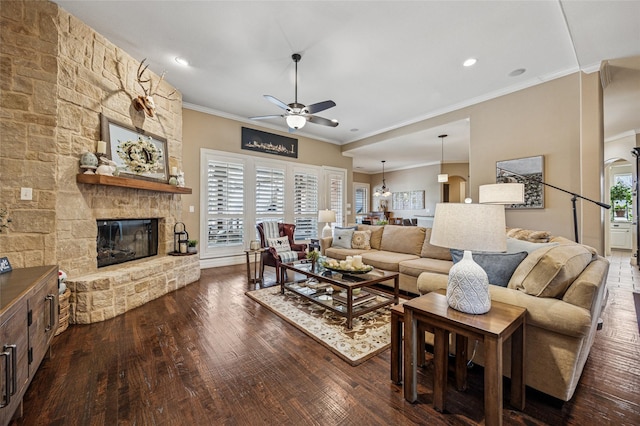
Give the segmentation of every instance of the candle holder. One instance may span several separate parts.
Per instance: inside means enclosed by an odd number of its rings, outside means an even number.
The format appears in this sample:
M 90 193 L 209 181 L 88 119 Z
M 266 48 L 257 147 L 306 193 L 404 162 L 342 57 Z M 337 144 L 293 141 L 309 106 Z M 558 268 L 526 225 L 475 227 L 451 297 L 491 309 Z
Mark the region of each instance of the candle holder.
M 188 243 L 189 237 L 185 227 L 185 224 L 181 222 L 177 222 L 174 226 L 174 253 L 186 254 L 188 251 Z

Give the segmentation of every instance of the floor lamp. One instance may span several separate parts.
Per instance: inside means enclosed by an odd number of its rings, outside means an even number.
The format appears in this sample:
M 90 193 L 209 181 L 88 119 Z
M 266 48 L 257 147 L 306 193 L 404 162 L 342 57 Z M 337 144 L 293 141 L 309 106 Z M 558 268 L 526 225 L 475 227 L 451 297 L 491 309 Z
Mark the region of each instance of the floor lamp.
M 538 183 L 555 189 L 560 191 L 571 195 L 572 208 L 573 212 L 573 218 L 574 232 L 575 242 L 579 243 L 577 216 L 576 203 L 577 198 L 580 198 L 595 204 L 601 207 L 606 209 L 610 209 L 612 207 L 610 205 L 597 201 L 588 198 L 580 195 L 571 191 L 566 190 L 545 182 L 539 179 L 530 178 L 508 170 L 502 168 L 498 168 L 498 171 L 501 172 L 518 177 L 526 182 Z

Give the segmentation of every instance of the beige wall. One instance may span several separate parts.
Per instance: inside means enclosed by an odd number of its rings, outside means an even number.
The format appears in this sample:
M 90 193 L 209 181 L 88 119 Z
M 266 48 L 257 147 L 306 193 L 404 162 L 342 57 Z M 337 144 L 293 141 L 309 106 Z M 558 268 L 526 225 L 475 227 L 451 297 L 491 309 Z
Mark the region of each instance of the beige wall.
M 183 112 L 183 163 L 186 186 L 193 188 L 193 193 L 182 197 L 183 203 L 183 219 L 190 235 L 200 235 L 200 197 L 201 193 L 200 184 L 200 149 L 202 148 L 288 161 L 310 165 L 339 167 L 347 170 L 347 203 L 352 203 L 352 159 L 342 155 L 340 146 L 285 132 L 280 132 L 241 122 L 185 108 Z M 299 155 L 297 159 L 271 155 L 241 149 L 241 127 L 257 129 L 298 139 L 298 149 Z M 353 214 L 347 218 L 347 223 L 355 221 Z M 194 206 L 194 213 L 189 212 L 189 206 Z
M 496 161 L 540 155 L 544 155 L 545 165 L 544 177 L 546 182 L 599 201 L 602 196 L 601 184 L 603 173 L 602 105 L 597 73 L 591 74 L 577 73 L 564 77 L 398 129 L 345 145 L 345 150 L 375 142 L 390 137 L 396 137 L 466 118 L 470 118 L 470 133 L 469 194 L 474 200 L 478 200 L 478 185 L 495 182 L 495 165 Z M 544 230 L 573 239 L 573 222 L 570 195 L 550 188 L 545 188 L 545 209 L 507 210 L 507 222 L 509 226 Z M 603 252 L 603 225 L 602 216 L 595 205 L 586 206 L 587 202 L 578 201 L 581 242 L 591 245 Z

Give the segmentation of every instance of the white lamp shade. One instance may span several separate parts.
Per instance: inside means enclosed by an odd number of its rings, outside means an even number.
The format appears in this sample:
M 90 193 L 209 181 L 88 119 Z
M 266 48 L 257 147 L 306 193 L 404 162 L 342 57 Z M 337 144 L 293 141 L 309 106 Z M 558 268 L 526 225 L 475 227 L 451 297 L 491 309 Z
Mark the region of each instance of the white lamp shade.
M 320 210 L 318 213 L 318 222 L 331 223 L 336 221 L 336 214 L 334 211 L 330 210 Z
M 306 123 L 306 119 L 304 116 L 298 115 L 288 115 L 286 118 L 287 125 L 291 128 L 294 129 L 299 129 L 303 127 Z
M 524 184 L 520 183 L 501 183 L 497 184 L 493 184 L 481 185 L 479 188 L 479 204 L 499 204 L 503 205 L 514 204 L 520 204 L 524 203 Z
M 504 209 L 503 205 L 483 204 L 449 203 L 440 203 L 436 205 L 434 220 L 430 243 L 439 246 L 464 250 L 498 252 L 506 252 L 506 226 Z
M 444 183 L 448 182 L 448 174 L 438 174 L 438 182 L 440 183 Z

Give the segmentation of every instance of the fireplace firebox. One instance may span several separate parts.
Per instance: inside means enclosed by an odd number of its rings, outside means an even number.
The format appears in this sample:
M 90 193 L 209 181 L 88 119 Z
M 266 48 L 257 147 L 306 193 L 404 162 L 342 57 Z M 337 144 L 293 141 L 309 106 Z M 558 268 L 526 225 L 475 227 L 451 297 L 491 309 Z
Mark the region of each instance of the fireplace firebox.
M 158 219 L 151 218 L 149 219 L 131 219 L 97 220 L 98 233 L 97 238 L 97 264 L 98 268 L 121 263 L 157 255 L 158 247 Z

